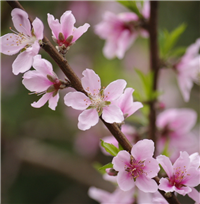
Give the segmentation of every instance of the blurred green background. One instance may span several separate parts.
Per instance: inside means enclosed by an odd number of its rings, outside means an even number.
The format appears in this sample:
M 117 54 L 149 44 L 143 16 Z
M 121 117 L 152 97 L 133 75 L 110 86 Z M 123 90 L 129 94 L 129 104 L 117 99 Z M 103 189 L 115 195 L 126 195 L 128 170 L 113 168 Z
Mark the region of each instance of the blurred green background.
M 1 196 L 3 204 L 44 204 L 97 203 L 88 197 L 87 193 L 89 186 L 95 186 L 109 191 L 113 191 L 113 186 L 109 183 L 103 180 L 101 176 L 91 165 L 96 161 L 103 164 L 111 161 L 111 157 L 104 156 L 99 150 L 99 138 L 110 135 L 101 122 L 90 130 L 85 132 L 77 130 L 78 112 L 66 107 L 63 102 L 63 96 L 70 90 L 64 90 L 60 92 L 61 97 L 55 112 L 48 108 L 47 103 L 43 108 L 35 109 L 30 105 L 33 101 L 37 101 L 40 97 L 33 95 L 28 95 L 29 91 L 21 84 L 22 74 L 15 76 L 12 72 L 12 63 L 17 55 L 13 56 L 8 56 L 1 54 L 1 141 L 2 192 Z M 51 33 L 47 21 L 47 13 L 53 14 L 58 20 L 65 10 L 72 10 L 77 21 L 75 25 L 77 27 L 87 22 L 91 25 L 88 31 L 71 47 L 67 57 L 69 63 L 79 77 L 85 68 L 94 69 L 101 78 L 102 85 L 106 86 L 112 81 L 121 78 L 126 79 L 129 85 L 138 91 L 142 88 L 138 85 L 138 79 L 133 69 L 136 67 L 146 73 L 149 69 L 148 40 L 139 37 L 130 49 L 127 51 L 123 60 L 114 59 L 110 60 L 106 59 L 102 53 L 102 49 L 105 42 L 94 34 L 94 26 L 102 20 L 103 13 L 108 10 L 119 13 L 127 10 L 117 2 L 101 1 L 84 1 L 80 2 L 76 1 L 21 1 L 22 5 L 34 20 L 36 16 L 43 21 L 45 28 L 44 34 L 51 40 Z M 200 1 L 171 2 L 160 1 L 159 4 L 159 29 L 165 28 L 170 31 L 175 28 L 183 22 L 187 23 L 187 28 L 176 45 L 179 46 L 188 46 L 193 43 L 200 35 Z M 175 74 L 168 70 L 161 73 L 160 87 L 164 92 L 163 100 L 165 101 L 167 108 L 176 107 L 189 107 L 199 112 L 199 87 L 194 85 L 191 95 L 191 99 L 189 103 L 184 103 L 177 84 Z M 10 32 L 9 27 L 13 27 L 10 14 L 11 10 L 10 6 L 5 1 L 1 1 L 1 36 Z M 52 63 L 55 71 L 62 80 L 64 76 L 52 59 L 41 49 L 40 54 Z M 193 202 L 185 196 L 182 203 L 188 204 Z

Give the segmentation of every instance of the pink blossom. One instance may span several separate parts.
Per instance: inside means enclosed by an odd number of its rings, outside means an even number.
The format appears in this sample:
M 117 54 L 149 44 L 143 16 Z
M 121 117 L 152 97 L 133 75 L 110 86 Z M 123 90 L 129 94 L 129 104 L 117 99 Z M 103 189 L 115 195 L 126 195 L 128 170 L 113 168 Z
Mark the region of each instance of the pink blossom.
M 137 37 L 139 33 L 140 34 L 144 37 L 148 37 L 148 33 L 143 29 L 138 27 L 137 25 L 140 19 L 139 18 L 136 14 L 131 12 L 121 13 L 117 15 L 113 13 L 109 12 L 106 12 L 103 17 L 103 21 L 96 25 L 95 29 L 95 33 L 101 38 L 106 40 L 105 47 L 104 45 L 103 51 L 104 55 L 109 59 L 114 58 L 116 55 L 121 60 L 124 56 L 125 52 L 126 52 Z M 144 10 L 145 17 L 148 17 L 149 8 L 148 3 L 145 3 Z
M 134 201 L 133 193 L 134 193 L 133 189 L 132 189 L 128 191 L 122 191 L 122 190 L 118 188 L 112 193 L 93 187 L 90 187 L 89 191 L 88 192 L 89 196 L 100 203 L 101 204 L 106 204 L 110 203 L 117 204 L 132 204 Z
M 85 110 L 79 115 L 78 119 L 79 123 L 78 124 L 78 128 L 82 130 L 86 130 L 93 126 L 97 124 L 99 120 L 99 117 L 102 113 L 102 118 L 108 123 L 121 123 L 124 119 L 123 114 L 119 107 L 112 102 L 121 96 L 126 85 L 126 81 L 121 79 L 115 81 L 109 84 L 105 89 L 101 89 L 101 82 L 99 77 L 92 69 L 87 69 L 82 72 L 84 76 L 81 80 L 83 88 L 87 92 L 88 96 L 80 92 L 69 92 L 64 98 L 64 100 L 66 105 L 78 110 Z
M 13 9 L 11 13 L 12 19 L 14 26 L 18 32 L 12 31 L 15 33 L 10 33 L 5 35 L 0 38 L 1 50 L 2 53 L 8 55 L 13 55 L 17 53 L 21 50 L 23 50 L 22 51 L 15 60 L 12 65 L 13 73 L 16 75 L 20 73 L 23 73 L 30 69 L 33 63 L 33 57 L 38 54 L 40 47 L 39 43 L 43 38 L 43 31 L 44 27 L 42 22 L 40 19 L 36 18 L 32 23 L 33 29 L 31 29 L 31 25 L 26 12 L 20 9 L 16 8 L 14 9 Z
M 185 195 L 192 191 L 191 187 L 193 187 L 197 186 L 200 182 L 200 175 L 198 169 L 193 166 L 190 158 L 187 152 L 180 152 L 180 155 L 173 165 L 172 164 L 168 157 L 167 157 L 163 155 L 158 155 L 157 160 L 161 165 L 165 171 L 168 176 L 168 178 L 161 178 L 160 182 L 159 187 L 160 190 L 164 190 L 166 192 L 174 192 L 174 191 L 180 194 Z
M 200 45 L 200 38 L 198 39 L 197 39 L 195 43 L 189 46 L 185 54 L 181 59 L 179 63 L 175 66 L 178 76 L 177 74 L 178 79 L 178 83 L 185 102 L 188 102 L 190 97 L 190 92 L 192 88 L 193 84 L 193 82 L 197 82 L 195 83 L 199 84 L 200 64 L 200 57 L 199 53 Z
M 60 18 L 60 24 L 58 20 L 59 19 L 55 19 L 54 16 L 48 13 L 47 15 L 48 17 L 48 24 L 52 31 L 52 37 L 56 42 L 58 45 L 59 52 L 60 51 L 64 51 L 66 50 L 67 51 L 72 44 L 84 33 L 87 31 L 90 26 L 88 23 L 86 23 L 82 26 L 78 27 L 79 28 L 74 27 L 76 20 L 74 16 L 71 11 L 67 11 L 63 13 L 63 14 Z
M 33 67 L 36 69 L 26 72 L 23 76 L 23 80 L 22 82 L 27 89 L 36 94 L 44 94 L 37 102 L 33 102 L 31 105 L 36 108 L 40 108 L 42 106 L 48 101 L 49 101 L 49 106 L 53 111 L 56 108 L 59 98 L 58 90 L 66 87 L 66 85 L 64 81 L 59 80 L 57 76 L 53 71 L 53 70 L 52 66 L 50 62 L 46 60 L 41 58 L 41 54 L 34 57 Z
M 119 171 L 117 177 L 117 182 L 119 186 L 123 191 L 127 191 L 134 187 L 136 185 L 141 191 L 148 192 L 156 192 L 158 188 L 157 184 L 156 183 L 152 178 L 156 176 L 160 169 L 157 161 L 153 158 L 152 158 L 154 150 L 154 145 L 153 141 L 145 139 L 141 140 L 134 145 L 133 146 L 131 152 L 131 156 L 127 151 L 123 150 L 118 153 L 116 157 L 114 157 L 112 162 L 113 164 L 113 168 L 117 171 Z
M 142 103 L 140 102 L 133 102 L 133 95 L 132 95 L 134 91 L 134 89 L 130 88 L 126 88 L 123 94 L 117 99 L 116 104 L 119 106 L 123 113 L 125 118 L 129 117 L 131 115 L 139 109 L 143 107 Z
M 192 190 L 189 194 L 188 192 L 188 196 L 194 200 L 195 202 L 195 204 L 200 204 L 200 192 L 198 192 L 195 188 L 191 188 Z
M 158 154 L 160 154 L 163 150 L 166 144 L 168 144 L 168 147 L 171 159 L 176 159 L 178 156 L 180 151 L 185 150 L 189 150 L 190 146 L 194 150 L 196 143 L 195 145 L 196 140 L 195 136 L 191 132 L 192 127 L 194 126 L 196 122 L 197 116 L 196 112 L 191 109 L 183 108 L 181 109 L 168 109 L 160 113 L 157 118 L 156 124 L 159 130 L 159 136 L 157 144 Z M 188 140 L 190 141 L 188 144 Z

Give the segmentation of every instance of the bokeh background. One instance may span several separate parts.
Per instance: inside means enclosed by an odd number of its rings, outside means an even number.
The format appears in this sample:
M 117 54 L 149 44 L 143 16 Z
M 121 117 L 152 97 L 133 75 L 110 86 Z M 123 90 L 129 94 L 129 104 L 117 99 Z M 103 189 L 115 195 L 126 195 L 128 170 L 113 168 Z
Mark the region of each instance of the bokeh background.
M 2 182 L 1 196 L 3 204 L 46 204 L 97 203 L 88 197 L 87 193 L 90 186 L 95 186 L 110 191 L 115 188 L 110 183 L 102 179 L 101 174 L 93 167 L 99 163 L 103 165 L 111 161 L 112 158 L 106 156 L 100 151 L 99 144 L 99 139 L 109 135 L 111 135 L 101 122 L 96 126 L 85 132 L 78 130 L 77 125 L 77 117 L 79 113 L 64 105 L 63 98 L 66 93 L 72 90 L 64 90 L 59 92 L 61 96 L 55 112 L 48 108 L 47 103 L 44 107 L 37 109 L 31 107 L 31 103 L 39 99 L 37 95 L 28 95 L 29 91 L 22 85 L 22 74 L 15 76 L 12 72 L 11 65 L 17 55 L 13 56 L 8 56 L 1 54 L 1 164 Z M 134 71 L 135 67 L 147 73 L 149 69 L 149 62 L 148 39 L 143 39 L 139 37 L 129 50 L 127 51 L 123 60 L 114 59 L 110 60 L 106 59 L 102 53 L 102 49 L 105 42 L 98 37 L 94 32 L 94 26 L 101 21 L 105 11 L 111 11 L 117 14 L 128 10 L 116 2 L 101 1 L 21 1 L 22 5 L 33 19 L 37 17 L 43 21 L 45 28 L 44 34 L 51 40 L 51 32 L 47 23 L 47 13 L 53 14 L 57 19 L 67 10 L 72 10 L 77 21 L 75 25 L 77 27 L 87 22 L 92 26 L 89 29 L 70 49 L 67 55 L 67 59 L 70 65 L 80 78 L 82 71 L 86 68 L 94 69 L 99 75 L 102 81 L 102 85 L 106 86 L 112 81 L 121 78 L 127 80 L 129 86 L 140 91 L 141 87 L 138 82 L 138 78 Z M 187 28 L 176 45 L 178 46 L 188 46 L 193 43 L 200 35 L 200 1 L 171 2 L 160 1 L 159 4 L 159 29 L 166 29 L 171 31 L 183 22 L 187 23 Z M 160 100 L 165 102 L 166 108 L 175 108 L 188 107 L 194 109 L 199 113 L 199 87 L 194 85 L 189 103 L 184 103 L 177 84 L 175 73 L 170 70 L 162 70 L 160 73 L 159 88 L 164 92 Z M 10 6 L 5 1 L 1 1 L 1 36 L 9 32 L 9 27 L 14 28 L 10 16 L 11 10 Z M 40 54 L 52 63 L 55 71 L 62 80 L 64 76 L 52 59 L 41 49 Z M 185 204 L 193 203 L 186 195 L 181 202 Z M 199 135 L 198 126 L 199 122 L 199 118 L 194 130 Z

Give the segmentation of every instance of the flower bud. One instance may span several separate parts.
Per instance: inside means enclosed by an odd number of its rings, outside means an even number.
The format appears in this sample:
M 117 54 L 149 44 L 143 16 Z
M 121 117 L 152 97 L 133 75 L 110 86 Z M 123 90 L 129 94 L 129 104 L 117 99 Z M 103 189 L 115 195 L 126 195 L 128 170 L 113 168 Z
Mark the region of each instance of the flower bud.
M 107 174 L 111 176 L 116 176 L 118 173 L 118 171 L 116 171 L 112 168 L 108 168 L 110 169 L 106 169 Z

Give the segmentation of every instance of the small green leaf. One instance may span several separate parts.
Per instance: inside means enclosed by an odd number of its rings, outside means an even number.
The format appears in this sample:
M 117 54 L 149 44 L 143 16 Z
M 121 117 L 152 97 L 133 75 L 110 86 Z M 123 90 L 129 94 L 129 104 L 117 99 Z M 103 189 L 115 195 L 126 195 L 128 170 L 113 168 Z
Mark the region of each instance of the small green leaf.
M 169 55 L 173 57 L 179 57 L 183 55 L 184 55 L 185 51 L 186 51 L 186 47 L 179 47 L 174 49 L 170 52 L 170 54 Z
M 124 150 L 124 149 L 120 144 L 119 142 L 118 145 L 119 151 Z
M 119 149 L 112 144 L 104 142 L 105 141 L 101 140 L 101 146 L 109 153 L 113 156 L 116 156 L 118 154 L 119 150 Z
M 99 168 L 98 170 L 103 171 L 101 170 L 106 170 L 108 168 L 113 168 L 113 164 L 111 163 L 109 163 Z

